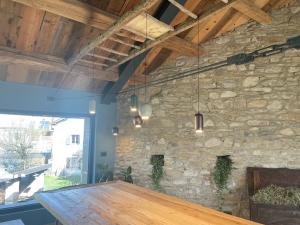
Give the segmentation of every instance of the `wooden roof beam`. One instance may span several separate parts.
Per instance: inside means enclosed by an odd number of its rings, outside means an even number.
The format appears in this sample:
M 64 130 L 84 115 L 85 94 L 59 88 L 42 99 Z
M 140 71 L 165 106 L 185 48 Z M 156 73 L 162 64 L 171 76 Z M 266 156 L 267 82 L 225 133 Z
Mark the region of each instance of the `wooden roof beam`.
M 107 69 L 111 69 L 120 65 L 132 59 L 137 56 L 154 47 L 169 39 L 170 38 L 175 36 L 195 26 L 199 23 L 205 22 L 224 10 L 227 10 L 232 7 L 238 2 L 243 0 L 231 0 L 229 4 L 226 5 L 222 4 L 218 4 L 203 14 L 197 19 L 190 19 L 185 22 L 180 24 L 175 27 L 174 31 L 170 31 L 153 41 L 149 40 L 142 44 L 140 50 L 132 50 L 129 55 L 129 56 L 125 58 L 118 61 L 119 62 L 112 65 L 112 66 Z
M 171 3 L 181 11 L 189 16 L 194 19 L 197 19 L 198 17 L 198 16 L 189 10 L 184 7 L 184 6 L 180 4 L 175 0 L 167 0 Z
M 169 38 L 168 41 L 163 42 L 163 43 L 158 45 L 159 47 L 164 48 L 170 49 L 170 50 L 181 53 L 181 55 L 185 55 L 195 57 L 199 56 L 198 55 L 198 47 L 197 45 L 185 40 L 180 38 L 176 36 L 172 36 L 174 37 Z M 200 49 L 200 50 L 199 54 L 202 55 L 205 53 L 203 49 Z
M 105 51 L 118 55 L 123 56 L 129 56 L 127 55 L 129 54 L 118 51 L 108 48 L 101 46 L 100 47 L 96 47 L 98 48 Z
M 30 7 L 46 11 L 75 21 L 95 27 L 99 29 L 104 30 L 111 26 L 118 18 L 118 17 L 112 14 L 106 12 L 83 2 L 76 0 L 12 0 L 12 1 L 26 5 Z
M 85 63 L 93 65 L 97 65 L 103 67 L 108 67 L 108 65 L 103 63 L 97 62 L 92 61 L 84 59 L 82 59 L 78 62 Z
M 138 15 L 152 7 L 158 0 L 143 0 L 141 4 L 137 5 L 134 9 L 129 11 L 124 15 L 121 17 L 111 26 L 101 35 L 95 38 L 89 43 L 82 48 L 81 48 L 79 52 L 71 56 L 67 61 L 68 65 L 73 65 L 77 62 L 89 52 L 94 48 L 100 45 L 106 41 L 107 40 L 114 34 L 118 32 L 130 21 Z
M 63 58 L 56 57 L 48 55 L 32 53 L 29 53 L 11 48 L 4 47 L 0 47 L 0 64 L 11 64 L 31 66 L 38 70 L 52 72 L 59 72 L 68 73 L 72 76 L 86 76 L 91 77 L 88 75 L 91 68 L 86 66 L 80 65 L 75 64 L 70 72 L 69 66 L 65 62 Z M 109 72 L 101 70 L 97 67 L 94 74 L 94 78 L 102 80 L 111 81 L 116 81 L 118 78 L 118 73 L 111 71 Z
M 87 56 L 94 57 L 94 58 L 98 58 L 114 62 L 118 62 L 116 61 L 118 60 L 110 57 L 104 56 L 97 54 L 92 53 L 88 53 Z
M 259 23 L 266 24 L 270 24 L 272 21 L 272 17 L 264 11 L 258 7 L 253 3 L 248 0 L 239 0 L 238 2 L 233 5 L 233 8 L 245 15 Z
M 109 40 L 119 43 L 123 45 L 124 45 L 138 49 L 140 49 L 140 47 L 136 45 L 130 43 L 122 40 L 118 38 L 112 37 L 110 37 Z
M 83 2 L 76 0 L 11 0 L 13 1 L 34 8 L 38 9 L 55 14 L 84 24 L 97 28 L 101 30 L 105 30 L 109 28 L 115 21 L 119 19 L 119 16 L 112 14 Z M 139 34 L 129 34 L 132 32 L 123 32 L 122 34 L 129 38 L 134 37 L 140 41 L 145 39 L 141 35 L 139 38 Z

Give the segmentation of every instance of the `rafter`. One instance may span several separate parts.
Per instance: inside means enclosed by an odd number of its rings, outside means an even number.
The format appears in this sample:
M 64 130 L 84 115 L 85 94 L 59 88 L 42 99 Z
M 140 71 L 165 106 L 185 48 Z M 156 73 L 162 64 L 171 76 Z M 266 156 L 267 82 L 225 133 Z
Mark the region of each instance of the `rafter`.
M 73 66 L 72 70 L 70 70 L 69 66 L 65 63 L 64 59 L 48 55 L 32 53 L 25 52 L 10 48 L 4 47 L 0 47 L 0 64 L 10 64 L 31 66 L 35 68 L 34 69 L 51 72 L 59 72 L 68 73 L 72 76 L 81 76 L 90 77 L 89 72 L 91 68 L 83 65 L 77 65 L 77 64 Z M 111 71 L 109 72 L 101 70 L 97 67 L 95 71 L 94 77 L 101 80 L 114 81 L 118 79 L 118 73 Z
M 175 0 L 167 0 L 171 3 L 181 11 L 186 14 L 192 18 L 197 19 L 198 16 L 189 10 L 184 7 L 184 6 L 180 4 Z
M 180 38 L 176 36 L 174 36 L 170 38 L 169 37 L 168 41 L 163 42 L 163 43 L 158 45 L 159 47 L 164 48 L 170 49 L 170 50 L 181 53 L 181 55 L 185 55 L 194 57 L 198 56 L 198 46 L 192 43 Z M 202 49 L 201 48 L 199 54 L 202 55 L 206 52 Z
M 109 40 L 116 42 L 121 44 L 126 45 L 130 47 L 137 48 L 135 49 L 140 49 L 140 47 L 136 45 L 130 43 L 122 40 L 118 38 L 112 37 L 110 37 Z
M 148 52 L 146 52 L 136 57 L 132 60 L 127 63 L 124 67 L 120 69 L 120 76 L 117 82 L 109 82 L 105 88 L 104 94 L 102 98 L 102 102 L 105 103 L 110 103 L 110 102 L 115 100 L 116 98 L 116 93 L 118 93 L 123 87 L 134 73 L 136 69 L 144 60 L 147 53 Z M 163 22 L 167 24 L 170 24 L 178 14 L 179 11 L 181 13 L 178 9 L 170 4 L 163 2 L 164 6 L 166 6 L 160 15 L 158 19 Z M 181 4 L 185 4 L 186 0 L 179 0 L 177 1 Z M 186 16 L 185 13 L 184 16 Z
M 134 9 L 126 13 L 125 14 L 125 15 L 121 17 L 111 26 L 101 35 L 95 38 L 89 43 L 82 48 L 81 49 L 78 53 L 70 57 L 67 61 L 69 65 L 73 65 L 74 64 L 83 57 L 94 48 L 106 41 L 110 37 L 114 34 L 121 30 L 126 24 L 138 15 L 143 12 L 152 7 L 158 0 L 143 0 L 141 4 L 137 5 Z
M 100 55 L 92 53 L 88 53 L 90 54 L 87 54 L 87 56 L 94 57 L 94 58 L 98 58 L 114 62 L 116 62 L 118 61 L 114 58 Z
M 250 18 L 260 23 L 265 24 L 270 24 L 272 21 L 272 17 L 264 11 L 248 0 L 239 0 L 235 5 L 234 3 L 233 8 L 249 17 Z
M 149 40 L 142 44 L 140 50 L 132 50 L 129 55 L 129 56 L 125 58 L 118 61 L 118 63 L 113 64 L 110 68 L 110 69 L 118 66 L 128 61 L 146 51 L 171 38 L 195 26 L 199 23 L 202 23 L 212 18 L 224 10 L 226 10 L 233 7 L 238 2 L 242 0 L 233 0 L 230 2 L 231 3 L 226 5 L 222 4 L 218 4 L 203 14 L 197 19 L 190 19 L 183 23 L 182 23 L 175 27 L 174 31 L 170 31 L 153 41 Z
M 129 54 L 118 51 L 108 48 L 101 46 L 100 47 L 96 47 L 98 48 L 105 51 L 118 55 L 123 56 L 129 56 L 127 55 Z

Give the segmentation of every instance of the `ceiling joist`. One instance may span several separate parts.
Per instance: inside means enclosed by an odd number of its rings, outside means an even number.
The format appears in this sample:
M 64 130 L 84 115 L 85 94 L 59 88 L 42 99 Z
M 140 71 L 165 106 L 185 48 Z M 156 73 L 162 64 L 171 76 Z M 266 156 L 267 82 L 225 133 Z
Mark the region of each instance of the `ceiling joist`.
M 118 38 L 112 37 L 110 37 L 109 40 L 116 42 L 121 44 L 126 45 L 133 48 L 140 49 L 140 47 L 136 45 L 130 43 L 122 40 Z
M 118 55 L 123 56 L 129 56 L 127 55 L 129 54 L 125 53 L 115 50 L 101 46 L 99 47 L 95 47 L 105 51 Z
M 68 65 L 73 65 L 77 62 L 89 52 L 96 47 L 100 45 L 106 41 L 107 40 L 113 35 L 125 27 L 130 21 L 143 12 L 151 8 L 158 0 L 143 0 L 141 4 L 137 5 L 133 10 L 131 10 L 121 17 L 111 26 L 101 35 L 95 38 L 89 43 L 82 48 L 79 52 L 71 56 L 67 61 Z
M 117 60 L 113 58 L 105 56 L 100 55 L 98 54 L 90 53 L 86 55 L 92 57 L 106 60 L 114 62 L 117 62 Z

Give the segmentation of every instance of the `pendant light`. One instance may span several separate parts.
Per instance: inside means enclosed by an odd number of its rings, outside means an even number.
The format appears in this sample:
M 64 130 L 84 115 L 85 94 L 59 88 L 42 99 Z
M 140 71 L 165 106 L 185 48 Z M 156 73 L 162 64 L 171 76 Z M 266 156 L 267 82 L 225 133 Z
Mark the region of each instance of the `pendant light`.
M 195 129 L 196 133 L 202 133 L 203 131 L 203 114 L 200 113 L 200 75 L 198 72 L 197 76 L 197 81 L 198 89 L 197 87 L 198 101 L 198 111 L 195 115 Z M 199 72 L 200 66 L 200 51 L 199 28 L 199 21 L 197 25 L 198 29 L 198 70 Z
M 89 113 L 93 115 L 94 114 L 96 114 L 96 101 L 97 100 L 93 99 L 89 101 Z
M 138 103 L 139 101 L 138 97 L 135 93 L 135 74 L 133 74 L 134 82 L 134 92 L 132 96 L 131 94 L 130 101 L 130 111 L 133 112 L 137 112 L 138 110 Z
M 143 120 L 140 115 L 136 115 L 133 119 L 133 123 L 136 129 L 137 128 L 141 128 L 143 123 Z
M 92 115 L 96 114 L 96 101 L 95 99 L 91 99 L 89 102 L 89 113 Z M 95 71 L 95 65 L 93 62 L 92 65 L 92 66 L 91 74 L 92 76 Z M 95 53 L 95 48 L 93 51 L 93 56 Z
M 147 103 L 146 104 L 147 98 L 147 77 L 148 73 L 147 68 L 147 54 L 145 57 L 145 66 L 144 73 L 145 79 L 144 77 L 145 85 L 145 103 L 139 107 L 139 114 L 143 120 L 148 120 L 152 114 L 152 108 L 151 104 Z M 148 33 L 148 15 L 146 12 L 146 27 L 145 31 L 146 35 L 146 41 L 147 43 Z
M 112 129 L 112 133 L 114 136 L 118 136 L 119 132 L 119 131 L 118 127 L 113 127 Z
M 138 96 L 134 93 L 135 94 L 131 95 L 130 100 L 130 108 L 131 112 L 137 112 L 138 108 Z

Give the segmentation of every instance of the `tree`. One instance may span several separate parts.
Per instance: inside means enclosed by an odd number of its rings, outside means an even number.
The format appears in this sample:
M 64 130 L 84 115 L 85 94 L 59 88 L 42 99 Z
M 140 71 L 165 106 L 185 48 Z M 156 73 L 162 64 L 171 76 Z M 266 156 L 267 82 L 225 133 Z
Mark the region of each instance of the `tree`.
M 29 155 L 33 147 L 33 138 L 34 132 L 32 128 L 23 128 L 17 127 L 19 128 L 9 128 L 2 130 L 0 138 L 0 146 L 3 150 L 8 156 L 6 163 L 4 163 L 4 165 L 8 171 L 9 172 L 15 172 L 18 170 L 23 169 L 27 169 L 29 166 Z M 14 158 L 9 158 L 12 157 Z

